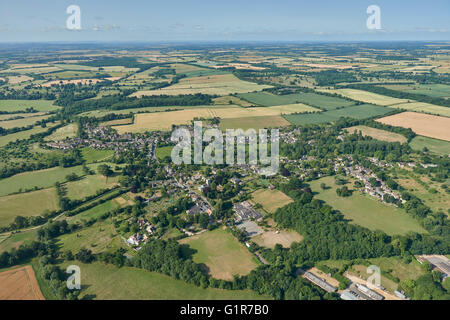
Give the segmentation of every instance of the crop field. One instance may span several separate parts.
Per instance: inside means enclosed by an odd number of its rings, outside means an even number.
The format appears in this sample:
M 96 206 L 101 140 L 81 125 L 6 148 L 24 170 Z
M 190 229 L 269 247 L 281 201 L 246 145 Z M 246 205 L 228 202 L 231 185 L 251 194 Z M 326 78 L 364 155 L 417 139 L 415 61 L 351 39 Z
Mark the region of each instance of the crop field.
M 379 119 L 376 121 L 386 124 L 394 126 L 398 126 L 407 128 L 411 128 L 414 132 L 420 135 L 441 140 L 450 141 L 450 118 L 431 115 L 412 112 L 405 112 L 398 114 Z
M 383 87 L 393 90 L 396 90 L 415 94 L 419 94 L 426 95 L 432 97 L 450 98 L 450 86 L 443 84 L 415 84 L 413 85 L 383 85 Z
M 132 118 L 127 118 L 123 119 L 120 119 L 103 122 L 100 124 L 103 126 L 112 126 L 123 125 L 132 124 L 133 121 Z
M 207 94 L 226 95 L 234 93 L 242 93 L 255 91 L 259 91 L 265 88 L 271 88 L 267 85 L 260 85 L 250 82 L 241 80 L 231 74 L 225 74 L 221 75 L 215 75 L 199 77 L 184 78 L 175 84 L 161 89 L 153 90 L 141 90 L 131 95 L 138 97 L 156 95 L 169 95 L 192 94 L 198 93 Z
M 450 142 L 421 136 L 417 136 L 408 144 L 415 150 L 422 151 L 425 146 L 428 149 L 432 152 L 441 155 L 449 155 L 450 153 Z
M 50 188 L 41 190 L 0 197 L 0 226 L 4 226 L 13 222 L 16 216 L 27 216 L 25 217 L 40 215 L 46 210 L 57 210 L 58 206 L 55 188 Z
M 14 112 L 15 111 L 23 111 L 31 107 L 38 111 L 43 112 L 58 110 L 60 107 L 53 105 L 53 101 L 47 100 L 0 100 L 0 111 Z
M 426 103 L 420 102 L 410 102 L 412 103 L 397 104 L 390 107 L 394 108 L 403 109 L 410 111 L 428 113 L 443 116 L 450 117 L 450 108 L 441 106 L 438 106 Z
M 382 115 L 390 112 L 393 110 L 390 108 L 366 104 L 364 105 L 360 105 L 348 107 L 340 109 L 326 111 L 318 113 L 306 114 L 284 115 L 284 118 L 290 122 L 295 125 L 303 125 L 321 123 L 332 122 L 337 120 L 342 117 L 348 117 L 356 119 L 364 119 Z
M 344 198 L 336 195 L 336 186 L 333 177 L 325 177 L 311 182 L 310 183 L 311 189 L 317 193 L 316 198 L 323 200 L 328 204 L 342 213 L 346 219 L 350 219 L 352 223 L 357 224 L 372 230 L 379 230 L 383 231 L 389 235 L 404 234 L 411 231 L 421 233 L 427 233 L 416 220 L 407 214 L 404 210 L 381 203 L 368 195 L 362 194 L 358 192 L 354 192 L 352 196 Z M 321 182 L 331 188 L 324 190 L 320 189 Z
M 238 95 L 239 97 L 257 105 L 266 106 L 287 105 L 285 104 L 303 103 L 311 106 L 328 110 L 334 109 L 338 107 L 345 107 L 350 106 L 355 104 L 354 102 L 350 101 L 340 98 L 327 96 L 314 93 L 303 93 L 283 95 L 275 95 L 270 93 L 262 92 L 250 92 L 252 93 L 240 94 Z
M 80 298 L 87 295 L 92 296 L 96 299 L 103 300 L 212 300 L 266 300 L 267 298 L 249 290 L 226 290 L 209 288 L 205 289 L 162 274 L 141 269 L 129 267 L 118 268 L 112 265 L 107 265 L 97 262 L 86 264 L 79 263 L 82 273 L 82 279 L 84 287 L 81 293 Z M 64 265 L 63 270 L 68 266 Z
M 274 213 L 277 209 L 282 207 L 294 201 L 291 198 L 282 192 L 278 190 L 261 189 L 252 193 L 252 201 L 262 205 L 263 209 L 269 213 Z
M 57 129 L 51 135 L 47 136 L 44 140 L 49 141 L 58 141 L 63 140 L 67 138 L 72 138 L 76 136 L 78 127 L 77 124 L 73 123 Z
M 291 125 L 287 120 L 280 116 L 259 116 L 257 117 L 246 117 L 240 118 L 224 119 L 220 121 L 220 129 L 224 131 L 227 129 L 244 129 L 242 130 L 253 129 L 257 130 L 267 128 L 283 127 Z
M 223 119 L 264 116 L 278 116 L 282 114 L 287 114 L 297 112 L 301 112 L 316 111 L 317 109 L 301 104 L 293 104 L 291 105 L 267 107 L 244 108 L 233 106 L 229 106 L 206 108 L 198 108 L 169 112 L 164 112 L 145 114 L 136 114 L 133 125 L 117 126 L 115 128 L 119 133 L 130 132 L 140 132 L 154 130 L 169 130 L 174 125 L 188 124 L 196 117 L 210 118 L 217 117 Z
M 400 99 L 373 93 L 366 91 L 354 89 L 338 89 L 336 90 L 322 90 L 325 92 L 333 93 L 352 99 L 357 101 L 361 101 L 365 103 L 378 105 L 383 106 L 388 106 L 402 103 L 406 103 L 409 101 L 406 99 Z
M 361 131 L 362 135 L 365 136 L 369 136 L 375 139 L 383 141 L 392 142 L 398 142 L 403 143 L 407 142 L 407 138 L 400 134 L 395 133 L 384 130 L 374 128 L 360 125 L 361 126 L 356 126 L 344 129 L 348 132 L 352 134 L 356 131 L 358 132 Z
M 78 199 L 82 199 L 88 196 L 95 194 L 98 190 L 103 189 L 107 189 L 111 188 L 117 184 L 118 178 L 116 177 L 109 177 L 107 178 L 101 175 L 88 175 L 76 181 L 68 182 L 64 184 L 66 188 L 67 192 L 67 197 L 73 200 Z
M 28 118 L 32 117 L 41 116 L 45 114 L 44 112 L 38 112 L 36 113 L 22 113 L 4 114 L 0 114 L 0 121 L 3 121 L 12 120 L 16 117 Z
M 233 237 L 229 230 L 224 230 L 220 228 L 212 231 L 205 232 L 201 234 L 180 240 L 180 244 L 188 244 L 190 248 L 197 251 L 193 256 L 193 260 L 197 263 L 204 263 L 208 270 L 209 274 L 218 279 L 232 280 L 234 275 L 246 275 L 252 270 L 256 268 L 258 264 L 255 257 L 240 243 Z
M 45 300 L 42 294 L 38 284 L 32 267 L 28 265 L 24 267 L 14 269 L 6 271 L 0 273 L 0 300 Z
M 42 116 L 27 117 L 22 119 L 8 120 L 4 121 L 0 121 L 0 127 L 1 127 L 5 129 L 9 129 L 19 127 L 25 127 L 30 125 L 34 125 L 36 122 L 40 121 L 49 117 L 48 115 L 40 115 Z
M 215 105 L 237 105 L 243 107 L 249 107 L 253 106 L 253 104 L 249 102 L 235 96 L 220 96 L 222 97 L 214 98 L 213 101 Z

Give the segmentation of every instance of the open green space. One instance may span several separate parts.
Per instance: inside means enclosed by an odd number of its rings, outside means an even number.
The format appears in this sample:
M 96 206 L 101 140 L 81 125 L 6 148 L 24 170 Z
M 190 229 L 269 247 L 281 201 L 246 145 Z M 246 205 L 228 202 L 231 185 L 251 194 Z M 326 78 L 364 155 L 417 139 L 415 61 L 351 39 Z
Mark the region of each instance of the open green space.
M 38 111 L 46 112 L 51 111 L 58 110 L 60 107 L 53 105 L 54 101 L 46 100 L 0 100 L 0 111 L 14 112 L 15 111 L 23 111 L 29 108 L 33 108 Z
M 111 177 L 106 177 L 98 174 L 96 175 L 89 175 L 85 176 L 78 180 L 65 183 L 64 185 L 66 189 L 67 193 L 67 197 L 73 200 L 78 199 L 82 199 L 86 197 L 94 194 L 98 191 L 102 189 L 108 189 L 112 187 L 117 184 L 118 178 L 117 176 Z
M 157 158 L 160 160 L 164 159 L 166 157 L 171 157 L 171 153 L 173 148 L 173 146 L 166 146 L 164 147 L 157 147 L 155 153 Z
M 408 144 L 412 147 L 411 148 L 415 150 L 422 151 L 425 147 L 430 151 L 437 154 L 445 156 L 450 154 L 450 142 L 431 138 L 422 136 L 417 136 Z

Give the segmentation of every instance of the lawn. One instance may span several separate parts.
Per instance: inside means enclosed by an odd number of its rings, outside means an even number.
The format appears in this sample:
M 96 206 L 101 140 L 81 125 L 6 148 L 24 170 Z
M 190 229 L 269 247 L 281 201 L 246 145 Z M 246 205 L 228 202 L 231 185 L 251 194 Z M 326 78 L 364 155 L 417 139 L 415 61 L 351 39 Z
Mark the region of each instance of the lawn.
M 23 111 L 28 108 L 33 108 L 38 111 L 46 112 L 51 111 L 58 110 L 60 107 L 53 105 L 53 101 L 47 100 L 0 100 L 0 111 L 6 111 L 10 112 L 17 111 Z
M 246 247 L 237 241 L 232 235 L 230 231 L 221 228 L 212 231 L 208 231 L 201 234 L 180 240 L 180 244 L 188 244 L 190 248 L 197 251 L 193 256 L 193 260 L 197 263 L 202 263 L 206 265 L 210 275 L 218 279 L 232 280 L 234 275 L 245 275 L 258 266 L 256 258 L 248 251 Z
M 282 207 L 294 201 L 282 192 L 278 190 L 261 189 L 252 193 L 252 201 L 262 205 L 263 209 L 269 213 L 274 213 L 277 209 Z
M 349 133 L 353 134 L 356 129 L 357 133 L 361 132 L 363 136 L 369 136 L 375 139 L 383 141 L 392 142 L 398 142 L 403 143 L 407 142 L 407 141 L 406 137 L 400 134 L 395 133 L 384 130 L 374 128 L 366 126 L 360 125 L 361 126 L 356 126 L 344 129 Z
M 352 196 L 344 198 L 337 196 L 336 191 L 337 186 L 335 185 L 333 177 L 325 177 L 321 179 L 312 181 L 310 185 L 313 191 L 318 193 L 315 198 L 323 200 L 328 204 L 342 213 L 346 219 L 350 219 L 352 223 L 357 224 L 372 230 L 380 230 L 390 235 L 401 234 L 405 234 L 411 231 L 421 233 L 427 233 L 418 223 L 415 219 L 410 216 L 402 209 L 384 204 L 369 196 L 355 191 Z M 320 183 L 325 183 L 329 188 L 325 190 L 320 189 Z
M 120 268 L 110 265 L 105 265 L 100 263 L 84 264 L 77 262 L 81 269 L 82 289 L 81 297 L 88 295 L 100 300 L 242 300 L 267 300 L 268 298 L 249 290 L 241 291 L 234 291 L 208 288 L 204 289 L 174 278 L 158 273 L 130 267 L 124 267 Z M 61 266 L 64 270 L 66 265 Z
M 450 154 L 450 142 L 426 137 L 422 136 L 417 136 L 408 144 L 410 145 L 412 149 L 422 151 L 424 147 L 428 148 L 432 153 L 435 153 L 440 155 L 444 155 L 446 156 Z
M 117 184 L 118 177 L 111 177 L 107 178 L 101 175 L 87 175 L 79 180 L 65 183 L 65 185 L 67 192 L 67 197 L 73 200 L 78 199 L 82 199 L 88 196 L 95 194 L 98 190 L 103 189 L 108 189 L 112 187 Z
M 0 226 L 4 226 L 13 222 L 15 217 L 20 215 L 26 217 L 40 215 L 46 210 L 57 210 L 58 206 L 55 188 L 46 189 L 30 192 L 0 197 Z
M 163 147 L 157 147 L 155 153 L 156 153 L 156 157 L 160 160 L 164 159 L 166 157 L 171 157 L 171 153 L 173 148 L 173 146 L 167 146 Z

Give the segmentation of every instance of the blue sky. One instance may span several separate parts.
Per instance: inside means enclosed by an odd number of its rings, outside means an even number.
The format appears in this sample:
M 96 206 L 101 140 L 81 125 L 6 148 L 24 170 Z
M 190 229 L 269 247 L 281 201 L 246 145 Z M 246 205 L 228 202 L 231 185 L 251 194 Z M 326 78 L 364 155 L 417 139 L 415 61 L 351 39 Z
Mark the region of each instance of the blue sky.
M 0 0 L 0 42 L 81 41 L 144 41 L 148 42 L 175 41 L 319 41 L 401 40 L 450 40 L 450 0 L 423 1 L 419 0 L 306 0 L 221 0 L 120 0 Z M 71 31 L 66 29 L 67 7 L 74 4 L 81 8 L 81 31 Z M 370 30 L 366 29 L 367 7 L 374 4 L 381 8 L 381 30 Z

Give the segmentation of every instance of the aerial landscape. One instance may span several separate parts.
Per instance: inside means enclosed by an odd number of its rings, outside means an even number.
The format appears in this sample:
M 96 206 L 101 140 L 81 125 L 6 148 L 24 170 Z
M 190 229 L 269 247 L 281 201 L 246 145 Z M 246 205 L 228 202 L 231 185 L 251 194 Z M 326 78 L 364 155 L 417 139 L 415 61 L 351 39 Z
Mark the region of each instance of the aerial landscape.
M 450 300 L 450 41 L 258 42 L 236 42 L 181 43 L 107 42 L 0 43 L 0 300 L 445 300 Z M 228 150 L 228 134 L 244 131 L 244 140 L 237 139 L 237 149 Z M 182 150 L 175 132 L 184 132 L 190 139 Z M 262 146 L 266 141 L 272 162 L 263 163 Z M 259 141 L 259 148 L 258 161 L 252 161 L 253 141 Z M 208 149 L 212 140 L 227 146 L 226 150 Z M 261 168 L 270 163 L 274 172 L 263 175 Z M 190 160 L 175 161 L 187 152 Z M 265 141 L 262 133 L 271 133 L 270 139 Z M 238 162 L 241 150 L 245 162 Z

